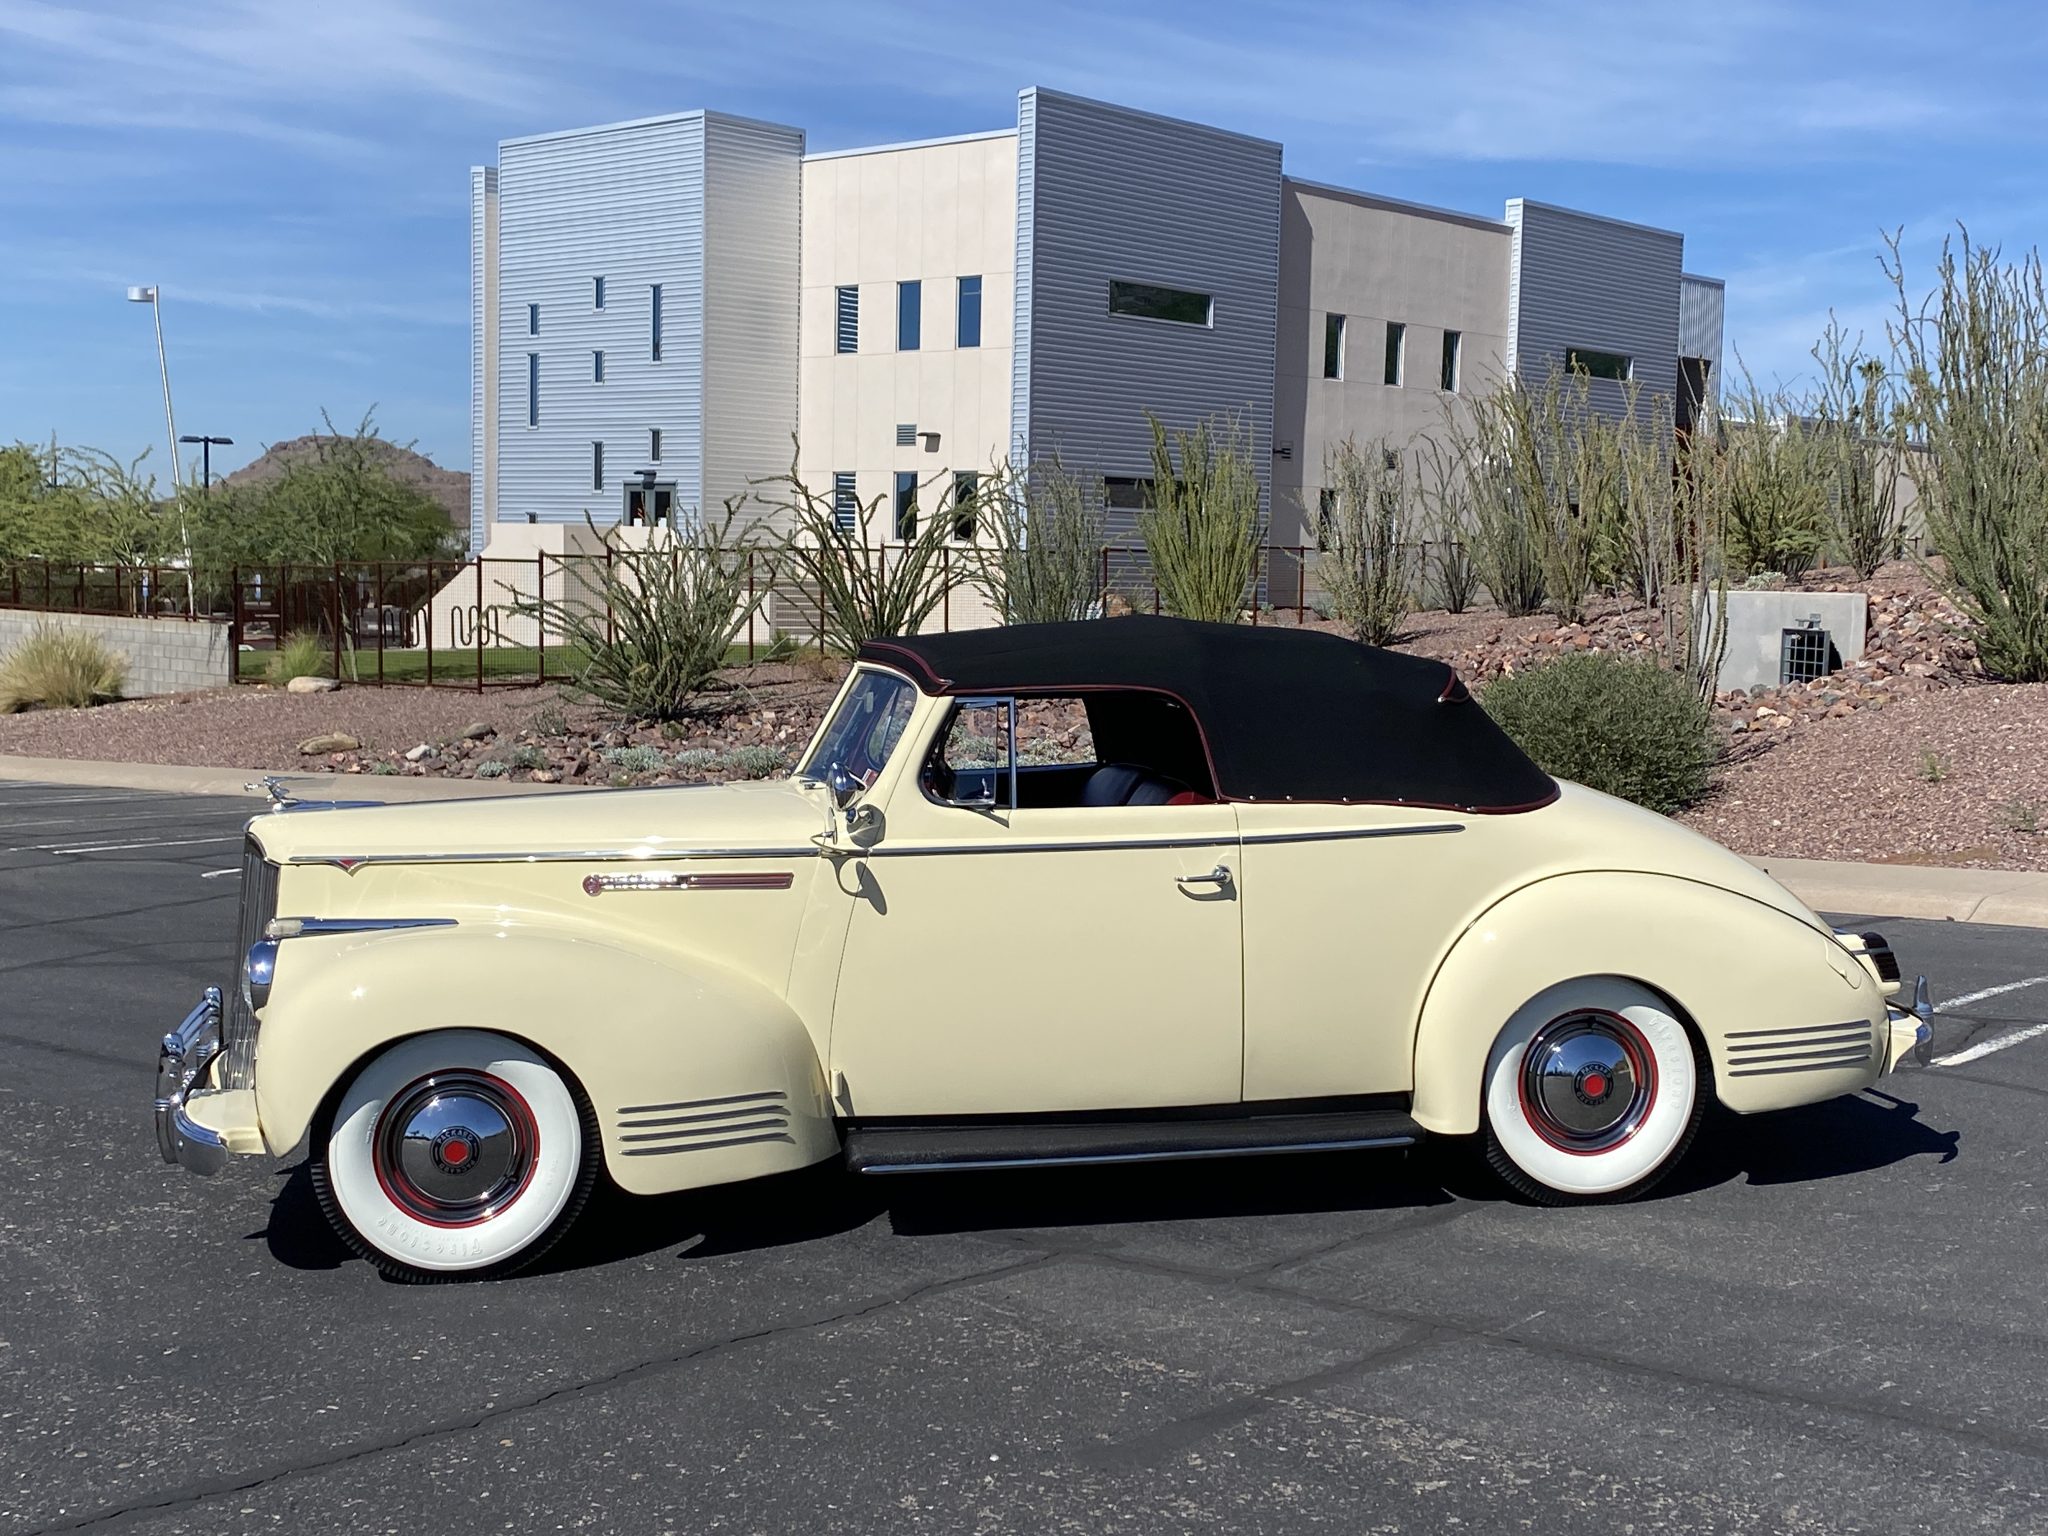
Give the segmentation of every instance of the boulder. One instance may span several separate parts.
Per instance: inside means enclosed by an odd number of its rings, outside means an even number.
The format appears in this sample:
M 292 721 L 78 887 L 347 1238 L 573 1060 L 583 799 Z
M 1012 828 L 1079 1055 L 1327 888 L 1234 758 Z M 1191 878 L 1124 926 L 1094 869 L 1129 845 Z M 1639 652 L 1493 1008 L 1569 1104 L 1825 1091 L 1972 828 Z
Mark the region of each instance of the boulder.
M 413 763 L 419 763 L 433 758 L 437 755 L 435 749 L 430 744 L 422 743 L 406 751 L 404 755 L 407 761 Z
M 462 740 L 473 741 L 481 741 L 496 735 L 495 728 L 486 722 L 477 721 L 467 725 L 460 734 Z
M 285 691 L 294 694 L 326 693 L 338 690 L 342 685 L 337 679 L 308 675 L 295 677 L 289 680 L 285 686 Z
M 362 743 L 357 739 L 342 732 L 326 732 L 309 737 L 299 742 L 297 750 L 303 755 L 314 755 L 358 750 Z

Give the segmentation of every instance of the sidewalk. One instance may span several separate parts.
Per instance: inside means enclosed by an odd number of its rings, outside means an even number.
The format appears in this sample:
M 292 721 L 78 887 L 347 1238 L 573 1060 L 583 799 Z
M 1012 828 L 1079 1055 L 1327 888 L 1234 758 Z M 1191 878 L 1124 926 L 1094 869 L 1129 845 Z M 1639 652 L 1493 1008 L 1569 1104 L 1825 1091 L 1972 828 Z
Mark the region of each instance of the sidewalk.
M 1846 863 L 1752 856 L 1748 861 L 1773 876 L 1809 906 L 1827 912 L 2048 928 L 2048 872 Z M 261 771 L 37 758 L 0 754 L 0 780 L 124 788 L 171 793 L 256 796 L 244 787 L 267 775 Z M 309 773 L 275 773 L 295 794 L 310 800 L 339 798 L 410 802 L 599 789 L 596 785 L 548 785 L 427 776 Z

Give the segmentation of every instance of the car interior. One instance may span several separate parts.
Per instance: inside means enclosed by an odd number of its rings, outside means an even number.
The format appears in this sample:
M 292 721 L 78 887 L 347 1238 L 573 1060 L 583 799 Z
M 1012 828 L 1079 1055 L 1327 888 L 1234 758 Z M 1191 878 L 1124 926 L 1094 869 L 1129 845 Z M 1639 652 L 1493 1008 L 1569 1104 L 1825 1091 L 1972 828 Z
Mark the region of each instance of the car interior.
M 1185 706 L 1167 694 L 1140 690 L 1106 690 L 1076 695 L 1016 696 L 1014 755 L 1010 732 L 1010 699 L 961 701 L 953 711 L 923 772 L 924 788 L 935 801 L 981 809 L 1110 807 L 1214 803 L 1214 783 L 1200 729 Z

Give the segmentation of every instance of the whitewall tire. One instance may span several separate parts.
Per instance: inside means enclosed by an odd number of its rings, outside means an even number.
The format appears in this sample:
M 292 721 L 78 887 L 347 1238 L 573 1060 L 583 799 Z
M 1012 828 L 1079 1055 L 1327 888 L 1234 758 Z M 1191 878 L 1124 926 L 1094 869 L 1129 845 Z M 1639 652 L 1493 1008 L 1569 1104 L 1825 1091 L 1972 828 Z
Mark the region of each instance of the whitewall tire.
M 575 1086 L 535 1051 L 513 1040 L 481 1031 L 455 1030 L 406 1038 L 369 1061 L 345 1087 L 324 1133 L 316 1133 L 310 1163 L 315 1192 L 341 1237 L 388 1275 L 423 1282 L 504 1275 L 533 1262 L 567 1229 L 589 1196 L 599 1161 L 593 1114 Z
M 1500 1032 L 1489 1054 L 1483 1087 L 1484 1133 L 1488 1162 L 1509 1185 L 1529 1198 L 1552 1204 L 1626 1200 L 1646 1192 L 1685 1155 L 1705 1111 L 1709 1068 L 1693 1036 L 1659 996 L 1634 982 L 1616 977 L 1586 977 L 1549 988 L 1519 1009 Z

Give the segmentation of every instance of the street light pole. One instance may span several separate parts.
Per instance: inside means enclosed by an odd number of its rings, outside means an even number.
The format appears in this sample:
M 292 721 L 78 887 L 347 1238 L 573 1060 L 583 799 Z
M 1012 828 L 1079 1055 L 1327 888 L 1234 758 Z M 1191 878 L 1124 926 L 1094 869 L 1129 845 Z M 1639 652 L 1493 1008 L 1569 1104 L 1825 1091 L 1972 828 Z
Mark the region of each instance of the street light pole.
M 202 446 L 202 489 L 210 492 L 210 447 L 216 445 L 231 446 L 235 440 L 230 437 L 206 435 L 181 435 L 177 441 L 186 444 L 196 444 Z
M 179 465 L 178 444 L 161 322 L 161 314 L 158 287 L 150 286 L 129 286 L 126 296 L 130 302 L 147 303 L 152 309 L 159 362 L 172 472 L 173 499 L 178 508 L 180 541 L 183 549 L 189 615 L 195 610 L 192 569 L 192 554 L 182 498 L 181 470 Z

